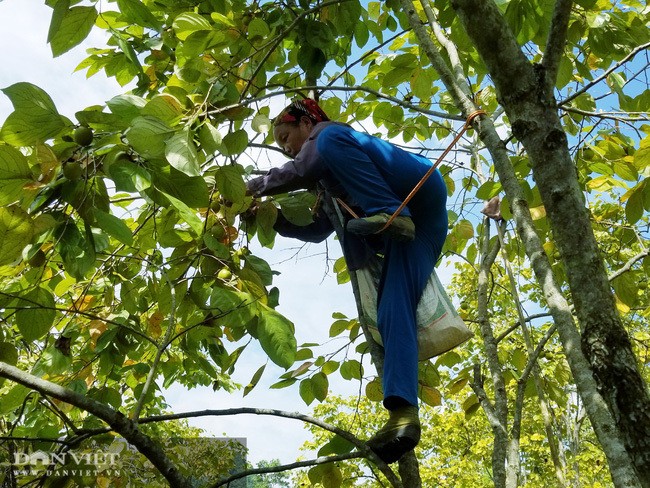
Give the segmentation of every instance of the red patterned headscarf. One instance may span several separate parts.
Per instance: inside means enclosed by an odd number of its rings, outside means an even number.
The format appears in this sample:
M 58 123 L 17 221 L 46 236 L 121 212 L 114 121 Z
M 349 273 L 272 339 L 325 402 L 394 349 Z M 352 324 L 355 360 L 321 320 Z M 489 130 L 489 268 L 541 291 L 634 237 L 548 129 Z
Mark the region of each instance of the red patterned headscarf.
M 330 119 L 320 107 L 315 100 L 307 98 L 302 100 L 297 100 L 293 102 L 282 111 L 273 121 L 273 125 L 277 126 L 283 123 L 294 123 L 299 121 L 301 117 L 306 116 L 315 124 L 324 121 L 329 121 Z

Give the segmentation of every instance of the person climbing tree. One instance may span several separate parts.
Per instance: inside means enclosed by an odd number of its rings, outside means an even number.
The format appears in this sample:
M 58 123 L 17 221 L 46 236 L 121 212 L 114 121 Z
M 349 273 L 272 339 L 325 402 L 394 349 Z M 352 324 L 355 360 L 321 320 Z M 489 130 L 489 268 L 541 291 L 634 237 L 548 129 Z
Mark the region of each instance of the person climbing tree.
M 383 266 L 378 292 L 378 325 L 385 351 L 383 377 L 384 406 L 389 412 L 389 419 L 381 429 L 367 441 L 368 446 L 386 463 L 395 462 L 418 444 L 421 432 L 418 414 L 418 354 L 416 312 L 419 300 L 441 252 L 447 233 L 446 187 L 439 171 L 435 170 L 397 216 L 392 215 L 432 166 L 432 162 L 422 156 L 408 152 L 384 140 L 355 130 L 349 125 L 332 121 L 313 99 L 293 101 L 273 120 L 275 142 L 294 159 L 285 164 L 247 182 L 249 193 L 258 197 L 302 189 L 326 192 L 360 214 L 356 219 L 347 215 L 342 245 L 347 265 L 351 271 L 363 268 L 376 252 L 383 256 Z M 282 235 L 312 242 L 323 241 L 335 228 L 322 210 L 316 212 L 314 222 L 306 227 L 295 226 L 280 214 L 274 228 Z

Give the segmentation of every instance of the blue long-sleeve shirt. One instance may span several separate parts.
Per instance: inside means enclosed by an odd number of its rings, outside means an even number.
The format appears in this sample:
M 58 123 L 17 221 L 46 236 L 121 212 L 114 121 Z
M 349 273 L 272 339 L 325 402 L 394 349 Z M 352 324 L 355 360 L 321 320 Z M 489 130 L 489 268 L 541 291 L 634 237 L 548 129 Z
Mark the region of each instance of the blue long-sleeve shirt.
M 277 168 L 270 169 L 265 175 L 247 181 L 247 188 L 255 196 L 273 195 L 303 189 L 314 191 L 321 189 L 327 191 L 330 196 L 340 198 L 356 211 L 355 213 L 361 214 L 361 210 L 350 198 L 336 179 L 332 176 L 317 149 L 317 138 L 325 128 L 333 124 L 346 125 L 331 121 L 326 121 L 315 125 L 310 135 L 294 159 Z M 298 226 L 293 224 L 280 213 L 274 227 L 279 234 L 309 242 L 321 242 L 334 232 L 334 227 L 328 216 L 319 208 L 312 223 L 306 226 Z M 374 237 L 364 238 L 344 232 L 342 247 L 349 269 L 354 270 L 365 266 L 368 260 L 380 247 L 380 238 Z M 352 217 L 344 211 L 346 220 Z

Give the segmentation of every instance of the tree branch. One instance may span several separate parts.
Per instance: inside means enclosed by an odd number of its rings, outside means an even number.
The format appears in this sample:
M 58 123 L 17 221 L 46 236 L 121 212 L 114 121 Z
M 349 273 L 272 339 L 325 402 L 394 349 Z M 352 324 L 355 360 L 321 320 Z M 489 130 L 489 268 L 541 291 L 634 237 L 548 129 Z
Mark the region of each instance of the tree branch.
M 355 451 L 350 453 L 336 456 L 326 456 L 306 461 L 302 461 L 280 466 L 269 467 L 252 469 L 239 473 L 233 475 L 227 478 L 220 480 L 215 484 L 210 486 L 212 488 L 217 488 L 223 486 L 228 486 L 233 481 L 252 475 L 270 473 L 274 473 L 323 464 L 352 459 L 363 458 L 367 456 L 361 452 Z
M 620 268 L 616 271 L 612 273 L 608 276 L 608 280 L 611 281 L 630 270 L 635 263 L 649 255 L 650 255 L 650 248 L 641 252 L 634 256 L 629 260 Z
M 0 362 L 0 376 L 20 384 L 38 392 L 45 396 L 50 396 L 81 409 L 99 418 L 111 426 L 112 430 L 121 435 L 151 462 L 166 479 L 172 488 L 191 488 L 191 483 L 179 471 L 156 442 L 139 430 L 137 424 L 126 417 L 121 413 L 97 401 L 54 383 L 44 380 L 3 362 Z
M 237 108 L 245 106 L 274 97 L 279 95 L 295 93 L 306 91 L 317 90 L 322 92 L 331 91 L 342 91 L 346 92 L 359 91 L 368 93 L 382 99 L 390 101 L 407 109 L 430 116 L 452 120 L 464 121 L 466 119 L 461 116 L 425 109 L 417 106 L 395 97 L 383 94 L 376 90 L 359 85 L 351 86 L 330 86 L 315 85 L 311 86 L 304 86 L 297 88 L 287 88 L 262 95 L 245 99 L 238 103 L 229 105 L 224 107 L 214 108 L 208 111 L 208 115 L 216 115 Z
M 603 74 L 570 96 L 559 102 L 558 106 L 562 107 L 563 106 L 589 90 L 594 86 L 605 79 L 613 72 L 636 56 L 640 52 L 649 48 L 650 46 L 650 41 L 633 49 L 627 56 L 607 70 L 603 72 Z
M 553 98 L 553 90 L 556 83 L 560 62 L 564 54 L 568 25 L 570 18 L 573 0 L 557 0 L 552 19 L 543 59 L 542 63 L 545 73 L 545 91 L 547 99 Z

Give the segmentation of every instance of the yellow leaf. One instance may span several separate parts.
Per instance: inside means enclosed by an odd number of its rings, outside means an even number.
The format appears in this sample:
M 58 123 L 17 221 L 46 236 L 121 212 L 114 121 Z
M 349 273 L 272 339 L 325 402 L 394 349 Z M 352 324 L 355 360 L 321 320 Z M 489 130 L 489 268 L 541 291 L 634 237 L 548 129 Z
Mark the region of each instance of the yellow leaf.
M 93 320 L 89 322 L 89 331 L 91 339 L 91 346 L 93 350 L 96 345 L 98 339 L 107 329 L 107 325 L 105 322 L 98 320 Z
M 545 207 L 542 205 L 543 206 L 533 207 L 535 208 L 530 208 L 530 212 L 533 220 L 538 220 L 545 217 L 546 215 Z
M 90 309 L 94 305 L 97 300 L 95 296 L 88 295 L 84 295 L 73 302 L 72 309 L 71 311 L 85 311 Z
M 620 313 L 625 314 L 629 312 L 630 311 L 630 307 L 622 302 L 615 294 L 616 306 L 617 308 Z
M 423 402 L 431 406 L 440 406 L 442 402 L 441 393 L 435 388 L 430 387 L 425 385 L 420 385 L 420 397 Z
M 148 328 L 149 332 L 154 339 L 159 338 L 162 332 L 161 325 L 165 318 L 163 314 L 157 309 L 148 319 L 148 323 L 149 327 Z

